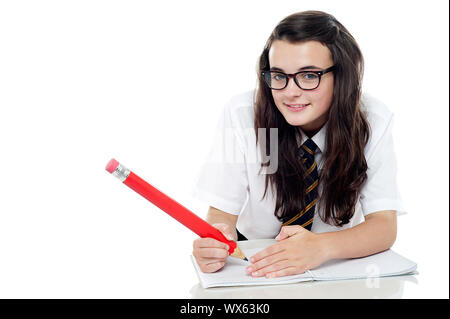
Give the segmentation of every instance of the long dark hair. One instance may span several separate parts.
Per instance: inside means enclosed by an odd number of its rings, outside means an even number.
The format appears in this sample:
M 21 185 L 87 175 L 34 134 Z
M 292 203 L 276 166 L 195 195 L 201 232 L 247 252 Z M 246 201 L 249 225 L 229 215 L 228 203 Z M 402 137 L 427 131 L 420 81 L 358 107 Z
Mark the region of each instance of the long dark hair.
M 275 105 L 270 88 L 265 85 L 261 71 L 270 69 L 268 54 L 274 40 L 282 40 L 297 43 L 312 40 L 317 41 L 327 46 L 331 53 L 335 65 L 333 97 L 328 113 L 326 144 L 323 156 L 325 160 L 319 179 L 323 192 L 317 202 L 323 207 L 320 217 L 325 223 L 337 226 L 348 224 L 354 213 L 360 190 L 367 178 L 367 165 L 364 154 L 364 148 L 370 136 L 369 124 L 364 113 L 360 107 L 361 91 L 364 63 L 362 54 L 355 40 L 345 27 L 331 15 L 320 11 L 307 11 L 289 15 L 277 25 L 270 36 L 259 59 L 258 72 L 258 85 L 255 96 L 255 119 L 254 126 L 258 144 L 258 128 L 266 128 L 266 141 L 270 138 L 268 128 L 278 128 L 278 168 L 275 173 L 266 175 L 264 198 L 266 195 L 268 184 L 276 191 L 276 205 L 274 214 L 282 222 L 287 221 L 305 207 L 305 182 L 303 178 L 306 171 L 298 153 L 297 137 L 300 131 L 286 121 Z M 269 143 L 266 143 L 266 149 L 260 151 L 270 155 Z

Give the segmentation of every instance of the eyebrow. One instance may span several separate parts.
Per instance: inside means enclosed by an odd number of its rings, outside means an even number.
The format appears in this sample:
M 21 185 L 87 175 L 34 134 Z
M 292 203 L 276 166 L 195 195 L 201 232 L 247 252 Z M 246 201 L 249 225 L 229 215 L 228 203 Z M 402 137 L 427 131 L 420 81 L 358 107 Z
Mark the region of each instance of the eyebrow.
M 310 66 L 306 66 L 298 69 L 297 71 L 300 71 L 310 69 L 322 69 L 322 68 L 317 66 L 311 65 Z M 271 68 L 270 69 L 270 70 L 277 71 L 286 72 L 282 69 L 277 67 L 273 67 Z

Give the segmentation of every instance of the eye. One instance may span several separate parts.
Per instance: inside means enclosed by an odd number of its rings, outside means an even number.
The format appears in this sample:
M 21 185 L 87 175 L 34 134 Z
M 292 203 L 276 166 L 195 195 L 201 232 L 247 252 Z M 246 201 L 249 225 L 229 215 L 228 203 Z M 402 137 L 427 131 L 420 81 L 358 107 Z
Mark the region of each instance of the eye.
M 272 77 L 271 75 L 272 80 L 277 81 L 283 81 L 287 78 L 286 77 L 284 74 L 276 73 L 272 73 Z
M 301 79 L 309 81 L 313 81 L 318 79 L 318 75 L 315 73 L 309 72 L 305 72 L 307 73 L 302 73 L 301 75 Z

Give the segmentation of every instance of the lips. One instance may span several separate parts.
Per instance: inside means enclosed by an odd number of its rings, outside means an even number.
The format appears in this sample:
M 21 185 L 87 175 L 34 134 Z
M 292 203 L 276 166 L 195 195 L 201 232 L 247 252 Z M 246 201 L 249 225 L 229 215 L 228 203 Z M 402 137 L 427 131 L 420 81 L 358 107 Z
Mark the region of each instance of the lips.
M 300 112 L 306 109 L 310 106 L 309 102 L 308 104 L 285 104 L 287 107 L 289 111 L 294 112 Z
M 306 103 L 308 104 L 286 104 L 287 106 L 295 108 L 296 107 L 305 107 L 309 105 L 311 103 Z

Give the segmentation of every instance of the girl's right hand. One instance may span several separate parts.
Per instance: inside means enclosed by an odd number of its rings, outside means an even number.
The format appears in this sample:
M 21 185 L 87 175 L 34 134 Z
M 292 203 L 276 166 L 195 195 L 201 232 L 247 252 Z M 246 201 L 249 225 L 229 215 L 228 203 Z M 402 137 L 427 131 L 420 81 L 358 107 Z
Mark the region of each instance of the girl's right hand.
M 215 272 L 224 267 L 227 257 L 229 254 L 228 249 L 229 249 L 228 245 L 215 239 L 211 238 L 197 238 L 193 243 L 193 254 L 202 272 L 210 273 L 211 272 Z M 232 234 L 231 229 L 229 225 L 224 223 L 216 223 L 211 225 L 218 229 L 229 240 L 234 240 Z

